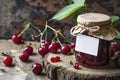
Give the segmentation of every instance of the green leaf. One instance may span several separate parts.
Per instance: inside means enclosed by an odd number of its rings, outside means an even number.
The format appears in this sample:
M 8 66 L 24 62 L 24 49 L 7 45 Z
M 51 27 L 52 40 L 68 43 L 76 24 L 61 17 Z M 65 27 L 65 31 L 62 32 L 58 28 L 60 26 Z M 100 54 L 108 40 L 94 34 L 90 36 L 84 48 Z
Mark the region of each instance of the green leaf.
M 111 25 L 113 26 L 117 26 L 119 21 L 119 16 L 111 16 Z
M 84 4 L 85 2 L 85 0 L 74 0 L 72 1 L 76 4 Z
M 120 32 L 118 32 L 116 38 L 119 39 L 120 39 Z
M 84 4 L 73 4 L 69 5 L 65 7 L 60 10 L 54 15 L 52 19 L 60 20 L 64 19 L 73 13 L 77 10 L 85 6 Z

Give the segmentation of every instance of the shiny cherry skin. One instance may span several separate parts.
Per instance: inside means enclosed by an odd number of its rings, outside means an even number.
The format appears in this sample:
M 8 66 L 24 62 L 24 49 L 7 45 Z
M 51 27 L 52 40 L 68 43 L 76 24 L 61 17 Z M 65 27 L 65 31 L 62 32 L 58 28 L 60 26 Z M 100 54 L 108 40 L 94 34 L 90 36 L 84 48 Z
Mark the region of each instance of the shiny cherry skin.
M 24 52 L 19 56 L 19 59 L 23 62 L 24 62 L 28 61 L 29 57 L 28 53 Z
M 56 56 L 55 58 L 58 63 L 60 60 L 60 56 Z
M 52 62 L 56 62 L 55 57 L 51 57 L 50 60 Z
M 54 45 L 58 48 L 60 48 L 61 47 L 59 42 L 58 41 L 54 41 L 53 40 L 52 45 Z
M 56 46 L 57 45 L 50 44 L 49 47 L 49 51 L 53 53 L 56 53 L 58 49 Z
M 33 47 L 29 46 L 26 46 L 23 51 L 27 53 L 29 54 L 27 55 L 31 55 L 33 52 Z
M 50 41 L 43 40 L 45 41 L 42 42 L 42 46 L 49 47 L 50 43 Z
M 34 65 L 32 67 L 32 72 L 35 74 L 40 74 L 41 73 L 43 69 L 42 65 L 38 63 L 34 63 Z
M 52 57 L 50 58 L 51 62 L 60 62 L 60 56 L 55 56 L 57 57 Z
M 4 65 L 9 66 L 11 66 L 13 61 L 12 57 L 10 56 L 6 56 L 3 60 Z
M 48 47 L 42 46 L 44 47 L 40 47 L 38 50 L 38 53 L 43 57 L 47 54 L 49 50 Z
M 73 66 L 76 70 L 77 69 L 79 68 L 79 64 L 78 63 L 74 63 Z
M 60 49 L 62 54 L 67 55 L 71 50 L 70 46 L 66 44 L 62 46 L 61 49 Z
M 12 37 L 12 41 L 17 44 L 21 43 L 22 41 L 22 40 L 21 36 L 18 36 L 18 34 L 14 34 Z
M 55 53 L 59 50 L 57 49 L 60 48 L 60 45 L 58 41 L 53 41 L 49 46 L 49 51 L 53 53 Z

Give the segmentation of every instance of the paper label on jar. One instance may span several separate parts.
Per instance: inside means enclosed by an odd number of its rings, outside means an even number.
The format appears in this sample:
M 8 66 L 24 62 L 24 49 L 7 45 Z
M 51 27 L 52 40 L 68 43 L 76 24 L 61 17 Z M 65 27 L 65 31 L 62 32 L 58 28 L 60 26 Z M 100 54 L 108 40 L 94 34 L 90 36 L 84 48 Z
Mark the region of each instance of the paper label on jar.
M 81 52 L 92 55 L 97 56 L 99 45 L 99 39 L 92 37 L 84 35 L 80 35 L 76 37 L 76 44 L 75 49 L 76 51 Z

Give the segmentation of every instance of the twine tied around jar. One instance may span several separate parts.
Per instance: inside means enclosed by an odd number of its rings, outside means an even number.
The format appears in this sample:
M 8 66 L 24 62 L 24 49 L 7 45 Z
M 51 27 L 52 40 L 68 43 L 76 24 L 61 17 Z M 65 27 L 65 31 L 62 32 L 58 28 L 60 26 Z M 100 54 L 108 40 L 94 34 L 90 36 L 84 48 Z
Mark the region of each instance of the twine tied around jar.
M 70 29 L 71 34 L 76 36 L 78 34 L 82 34 L 82 33 L 87 31 L 92 33 L 99 34 L 100 34 L 100 27 L 99 26 L 87 27 L 86 27 L 82 25 L 77 25 L 79 26 L 75 26 L 71 28 L 71 31 Z
M 79 24 L 78 25 L 71 28 L 70 33 L 74 36 L 75 36 L 85 33 L 83 32 L 88 32 L 88 34 L 97 38 L 103 39 L 106 40 L 111 40 L 115 38 L 117 34 L 118 31 L 110 25 L 97 26 L 93 26 L 89 27 Z

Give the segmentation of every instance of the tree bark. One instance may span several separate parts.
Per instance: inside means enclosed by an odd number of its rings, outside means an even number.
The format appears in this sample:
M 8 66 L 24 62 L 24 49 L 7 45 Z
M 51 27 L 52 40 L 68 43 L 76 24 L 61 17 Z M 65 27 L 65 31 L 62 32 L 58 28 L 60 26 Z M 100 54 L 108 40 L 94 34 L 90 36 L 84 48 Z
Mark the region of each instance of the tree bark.
M 74 55 L 71 55 L 67 56 L 60 54 L 52 54 L 52 53 L 48 55 L 46 59 L 46 63 L 47 73 L 48 77 L 52 79 L 50 80 L 120 80 L 120 69 L 115 67 L 112 67 L 111 65 L 101 69 L 91 69 L 80 66 L 80 68 L 78 69 L 74 69 L 72 64 L 70 64 L 72 60 L 73 64 L 75 61 Z M 61 61 L 59 62 L 54 63 L 50 61 L 50 58 L 54 56 L 59 56 L 61 57 Z

